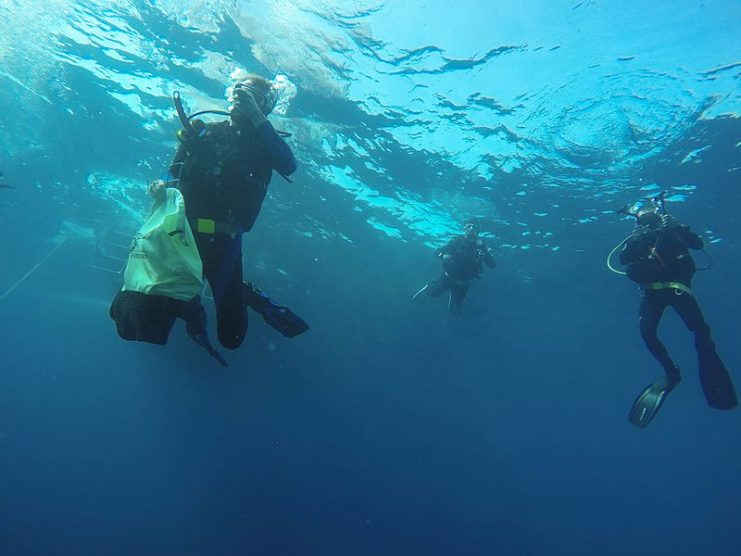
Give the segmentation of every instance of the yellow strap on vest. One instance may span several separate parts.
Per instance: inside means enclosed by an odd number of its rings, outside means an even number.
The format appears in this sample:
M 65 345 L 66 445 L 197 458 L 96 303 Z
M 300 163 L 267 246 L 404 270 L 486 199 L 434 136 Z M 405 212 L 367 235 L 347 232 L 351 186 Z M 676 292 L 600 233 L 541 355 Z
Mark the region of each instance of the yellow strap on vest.
M 234 237 L 241 234 L 243 231 L 239 223 L 232 221 L 221 221 L 205 218 L 196 218 L 191 223 L 191 228 L 196 232 L 203 234 L 219 234 L 228 235 Z
M 645 290 L 646 289 L 658 290 L 663 289 L 672 289 L 679 290 L 692 296 L 692 292 L 690 288 L 684 284 L 680 282 L 656 282 L 648 284 L 644 285 Z
M 213 219 L 196 218 L 196 231 L 200 233 L 208 234 L 212 234 L 216 233 L 216 223 Z

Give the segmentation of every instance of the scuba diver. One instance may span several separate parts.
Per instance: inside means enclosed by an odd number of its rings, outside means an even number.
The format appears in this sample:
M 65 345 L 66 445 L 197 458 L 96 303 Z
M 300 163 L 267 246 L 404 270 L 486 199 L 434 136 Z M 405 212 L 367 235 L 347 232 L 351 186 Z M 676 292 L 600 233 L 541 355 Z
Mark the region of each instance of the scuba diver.
M 294 337 L 308 330 L 308 324 L 287 307 L 278 304 L 252 284 L 243 282 L 242 269 L 242 234 L 251 230 L 259 213 L 274 170 L 286 178 L 296 170 L 296 161 L 290 148 L 278 132 L 267 119 L 277 102 L 278 90 L 272 82 L 258 75 L 243 73 L 230 91 L 231 111 L 207 110 L 186 116 L 178 92 L 172 96 L 183 128 L 178 133 L 179 147 L 170 166 L 168 180 L 158 180 L 149 185 L 149 192 L 160 205 L 169 202 L 173 207 L 168 214 L 174 215 L 181 209 L 188 224 L 175 226 L 169 233 L 181 236 L 185 245 L 191 231 L 199 259 L 186 274 L 186 282 L 191 283 L 199 264 L 211 288 L 216 309 L 218 340 L 226 349 L 236 349 L 243 343 L 248 325 L 247 307 L 259 313 L 267 323 L 286 337 Z M 127 339 L 150 341 L 138 332 L 144 327 L 139 321 L 153 311 L 149 299 L 142 309 L 138 301 L 129 308 L 122 294 L 147 293 L 151 285 L 128 287 L 125 280 L 124 289 L 114 301 L 111 312 L 121 336 L 122 327 L 129 332 Z M 184 294 L 173 307 L 165 306 L 169 328 L 176 317 L 185 319 L 193 338 L 215 356 L 206 340 L 198 332 L 206 326 L 200 324 L 202 312 L 198 307 L 200 301 L 181 307 L 182 302 L 191 299 Z M 213 113 L 230 117 L 223 121 L 208 123 L 193 118 L 204 113 Z M 186 250 L 183 245 L 175 244 L 174 252 Z M 175 191 L 178 198 L 170 198 Z M 129 256 L 129 264 L 136 265 Z
M 216 308 L 218 337 L 221 344 L 228 349 L 236 349 L 243 342 L 248 324 L 246 306 L 263 316 L 267 323 L 287 337 L 293 337 L 308 330 L 308 325 L 287 307 L 279 306 L 255 286 L 242 281 L 242 233 L 250 231 L 257 218 L 266 194 L 273 170 L 285 177 L 296 171 L 296 162 L 291 149 L 266 118 L 277 104 L 278 92 L 273 83 L 259 75 L 247 74 L 234 85 L 230 94 L 233 106 L 226 121 L 205 124 L 200 121 L 181 117 L 183 128 L 178 135 L 180 145 L 170 167 L 170 173 L 184 197 L 186 212 L 203 264 L 204 273 L 211 287 Z M 152 187 L 154 196 L 161 190 L 162 184 Z
M 618 211 L 636 219 L 636 226 L 632 233 L 612 251 L 607 261 L 611 270 L 626 275 L 640 286 L 642 296 L 639 313 L 640 333 L 649 351 L 663 367 L 665 376 L 646 387 L 636 399 L 629 413 L 629 422 L 640 428 L 645 428 L 656 415 L 668 395 L 681 381 L 680 371 L 657 336 L 658 325 L 665 309 L 671 306 L 694 335 L 701 382 L 708 406 L 719 409 L 731 409 L 737 406 L 736 393 L 728 371 L 718 355 L 708 326 L 691 288 L 691 281 L 697 269 L 689 250 L 703 250 L 703 240 L 686 225 L 666 212 L 664 191 L 648 203 L 638 203 L 631 208 Z M 610 263 L 611 256 L 622 247 L 620 262 L 627 267 L 625 273 L 614 269 Z
M 413 296 L 413 301 L 423 302 L 429 297 L 438 297 L 446 291 L 450 291 L 448 306 L 450 314 L 460 314 L 462 305 L 469 286 L 474 279 L 481 277 L 484 262 L 490 268 L 494 268 L 496 264 L 489 250 L 478 236 L 480 231 L 478 223 L 472 220 L 466 223 L 464 227 L 464 235 L 456 236 L 445 245 L 437 250 L 436 256 L 442 260 L 443 273 L 439 278 L 428 283 Z

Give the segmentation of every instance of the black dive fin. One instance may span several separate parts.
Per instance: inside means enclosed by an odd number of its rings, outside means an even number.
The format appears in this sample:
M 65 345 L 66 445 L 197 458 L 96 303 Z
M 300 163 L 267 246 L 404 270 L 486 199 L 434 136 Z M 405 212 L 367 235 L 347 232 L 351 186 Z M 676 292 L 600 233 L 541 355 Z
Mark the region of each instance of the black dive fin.
M 205 333 L 200 335 L 191 335 L 191 337 L 197 344 L 205 349 L 209 354 L 219 362 L 222 366 L 227 367 L 229 366 L 227 362 L 219 352 L 216 348 L 213 347 L 207 335 Z
M 287 307 L 275 305 L 270 305 L 264 309 L 261 313 L 265 322 L 286 337 L 291 338 L 306 332 L 309 328 L 308 324 L 296 314 Z
M 631 408 L 628 415 L 628 420 L 635 426 L 639 428 L 646 428 L 656 415 L 663 404 L 668 393 L 669 389 L 664 380 L 659 380 L 646 387 L 639 395 L 636 399 Z
M 701 365 L 700 373 L 701 383 L 707 402 L 710 407 L 723 410 L 727 410 L 735 408 L 738 404 L 737 398 L 734 386 L 729 373 L 720 359 L 716 357 L 713 365 Z
M 260 314 L 261 314 L 266 323 L 283 335 L 290 338 L 297 336 L 305 332 L 309 329 L 309 325 L 295 313 L 287 307 L 279 305 L 258 288 L 251 284 L 245 284 L 245 296 L 247 305 Z
M 186 331 L 193 341 L 203 348 L 223 366 L 228 367 L 228 364 L 218 351 L 211 343 L 207 333 L 206 312 L 200 301 L 199 295 L 182 305 L 180 314 L 178 316 L 186 321 Z

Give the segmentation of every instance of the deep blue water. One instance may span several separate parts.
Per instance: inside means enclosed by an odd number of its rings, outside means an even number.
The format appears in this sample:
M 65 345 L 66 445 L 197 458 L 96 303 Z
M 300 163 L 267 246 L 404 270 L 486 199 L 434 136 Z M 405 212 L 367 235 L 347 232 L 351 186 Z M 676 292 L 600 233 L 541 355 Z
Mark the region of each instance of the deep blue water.
M 661 373 L 637 333 L 638 291 L 631 282 L 606 270 L 605 257 L 633 226 L 615 212 L 623 204 L 668 189 L 670 210 L 703 236 L 714 267 L 696 276 L 695 289 L 722 356 L 738 384 L 741 360 L 738 338 L 741 141 L 739 78 L 739 2 L 527 2 L 423 2 L 137 1 L 12 1 L 0 5 L 0 181 L 15 187 L 0 189 L 0 518 L 0 554 L 499 555 L 740 555 L 741 413 L 708 409 L 700 389 L 691 337 L 674 314 L 667 314 L 660 331 L 685 378 L 650 427 L 637 431 L 625 417 L 638 391 Z M 301 165 L 291 185 L 275 176 L 258 223 L 244 241 L 244 274 L 311 323 L 308 334 L 285 340 L 252 314 L 249 338 L 222 369 L 176 327 L 166 348 L 125 342 L 117 337 L 107 309 L 122 277 L 94 269 L 96 248 L 112 230 L 127 236 L 141 223 L 149 207 L 145 183 L 160 176 L 173 153 L 178 125 L 169 95 L 179 89 L 190 109 L 223 108 L 230 74 L 236 66 L 287 80 L 288 107 L 273 123 L 293 134 L 289 141 Z M 447 316 L 444 298 L 413 306 L 410 295 L 440 271 L 433 250 L 470 217 L 477 217 L 499 266 L 473 285 L 460 318 Z

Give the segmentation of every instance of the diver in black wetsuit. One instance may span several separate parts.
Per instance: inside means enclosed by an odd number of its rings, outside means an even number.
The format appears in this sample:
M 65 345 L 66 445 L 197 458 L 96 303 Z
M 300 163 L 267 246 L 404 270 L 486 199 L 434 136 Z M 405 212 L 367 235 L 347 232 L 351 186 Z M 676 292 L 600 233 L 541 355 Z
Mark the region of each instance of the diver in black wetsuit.
M 296 161 L 290 148 L 266 118 L 275 106 L 277 96 L 273 84 L 261 76 L 250 75 L 234 86 L 230 120 L 206 124 L 196 119 L 179 132 L 180 145 L 170 167 L 170 173 L 184 197 L 187 217 L 192 229 L 203 265 L 204 274 L 210 284 L 216 306 L 218 338 L 221 344 L 228 349 L 235 349 L 243 343 L 248 324 L 246 306 L 260 313 L 269 324 L 286 336 L 293 337 L 306 331 L 309 326 L 289 309 L 278 305 L 253 285 L 242 281 L 242 233 L 250 231 L 258 216 L 274 170 L 285 177 L 296 171 Z M 155 197 L 161 194 L 167 184 L 159 180 L 150 186 L 150 193 Z
M 703 240 L 673 216 L 659 213 L 655 208 L 644 207 L 636 216 L 636 229 L 626 241 L 620 256 L 620 262 L 626 266 L 627 276 L 640 285 L 642 292 L 640 311 L 640 333 L 649 351 L 660 363 L 666 374 L 666 378 L 649 386 L 637 399 L 629 417 L 636 426 L 645 427 L 657 412 L 667 395 L 681 380 L 680 372 L 657 335 L 657 329 L 664 310 L 668 307 L 674 308 L 686 326 L 694 335 L 702 386 L 709 406 L 720 409 L 731 409 L 737 405 L 736 393 L 727 370 L 717 353 L 711 335 L 711 331 L 691 290 L 691 283 L 696 267 L 688 249 L 699 250 L 703 248 Z
M 444 272 L 439 278 L 428 283 L 414 295 L 413 301 L 422 301 L 428 297 L 438 297 L 446 291 L 450 291 L 448 307 L 451 314 L 459 314 L 469 286 L 473 280 L 480 277 L 483 270 L 483 263 L 493 269 L 496 265 L 494 259 L 489 250 L 478 236 L 479 232 L 479 225 L 474 221 L 469 221 L 464 227 L 464 235 L 455 237 L 444 246 L 437 250 L 437 257 L 441 259 Z

